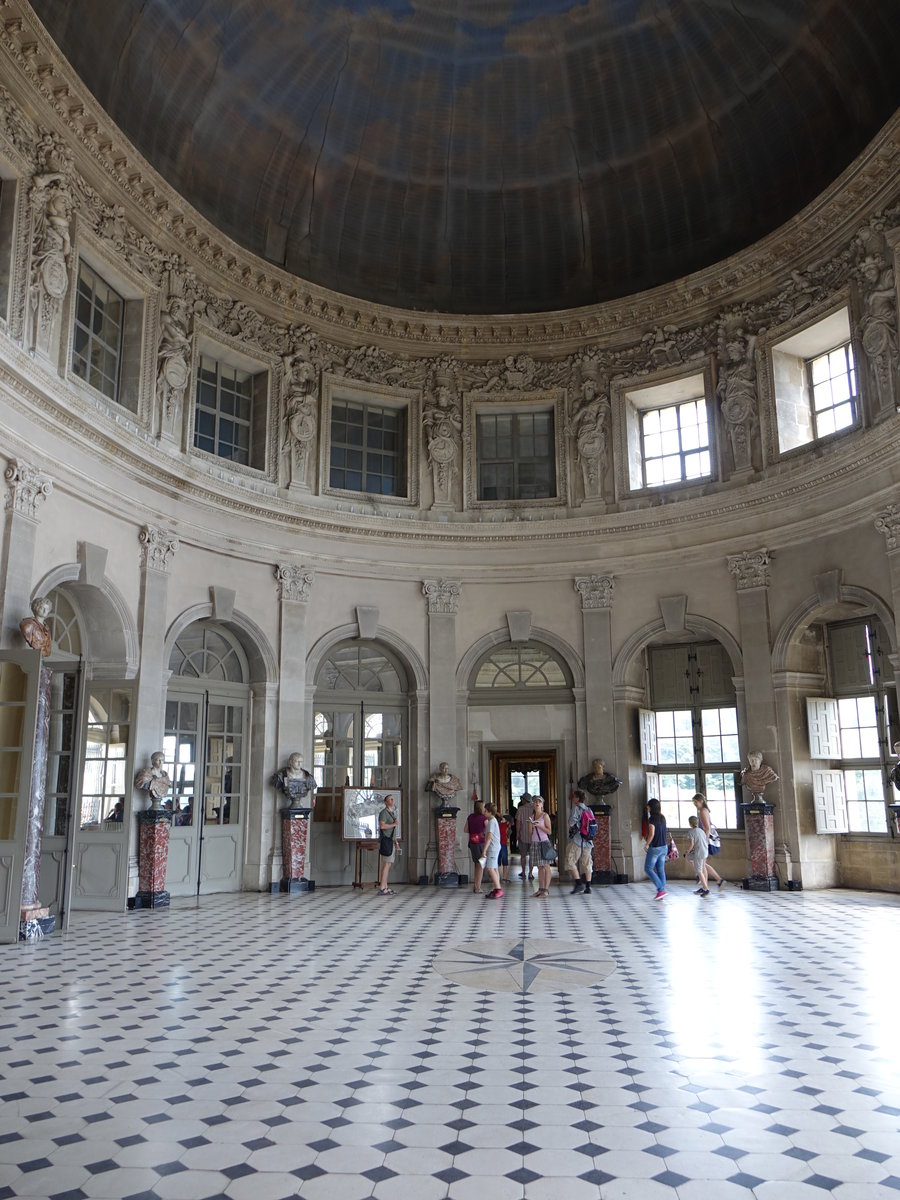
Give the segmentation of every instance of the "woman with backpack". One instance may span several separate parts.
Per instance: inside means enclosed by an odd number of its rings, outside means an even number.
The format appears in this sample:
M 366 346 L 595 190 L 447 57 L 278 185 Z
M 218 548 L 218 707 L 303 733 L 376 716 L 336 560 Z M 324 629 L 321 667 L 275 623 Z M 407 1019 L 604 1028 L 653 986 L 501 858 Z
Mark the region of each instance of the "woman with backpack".
M 705 796 L 701 793 L 697 793 L 691 798 L 696 808 L 700 827 L 705 833 L 708 845 L 708 853 L 710 858 L 720 852 L 721 844 L 718 831 L 711 821 L 710 811 Z M 716 881 L 718 889 L 723 887 L 725 881 L 711 865 L 707 858 L 706 868 L 708 877 Z

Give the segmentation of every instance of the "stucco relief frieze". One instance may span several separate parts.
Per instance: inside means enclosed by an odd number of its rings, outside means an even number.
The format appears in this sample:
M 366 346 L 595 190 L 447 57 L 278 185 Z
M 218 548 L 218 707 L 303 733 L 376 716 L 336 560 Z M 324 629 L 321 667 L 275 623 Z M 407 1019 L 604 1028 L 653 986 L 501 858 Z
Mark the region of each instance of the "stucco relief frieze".
M 274 571 L 279 599 L 283 601 L 305 603 L 309 602 L 312 587 L 315 577 L 315 571 L 311 568 L 295 564 L 279 564 Z
M 576 577 L 574 581 L 575 590 L 581 595 L 582 605 L 582 611 L 612 608 L 615 580 L 611 575 L 595 575 Z
M 321 330 L 328 326 L 345 334 L 397 339 L 410 346 L 442 345 L 549 345 L 613 337 L 625 329 L 665 327 L 674 316 L 709 310 L 716 297 L 772 289 L 784 275 L 784 264 L 831 256 L 836 232 L 886 190 L 896 173 L 898 120 L 881 135 L 841 181 L 812 203 L 796 222 L 722 264 L 624 302 L 542 319 L 525 316 L 461 321 L 436 314 L 399 314 L 315 287 L 245 253 L 184 204 L 111 124 L 24 6 L 8 5 L 0 36 L 11 64 L 99 169 L 160 228 L 180 242 L 184 253 L 217 272 L 220 287 L 229 285 L 313 322 Z
M 729 572 L 734 578 L 737 591 L 760 587 L 768 587 L 770 582 L 769 569 L 772 555 L 765 549 L 755 550 L 728 557 L 727 562 Z
M 180 543 L 177 537 L 170 532 L 154 526 L 146 525 L 140 531 L 138 536 L 141 549 L 140 556 L 140 565 L 142 569 L 151 569 L 163 572 L 167 572 L 172 558 L 179 548 Z
M 900 505 L 891 504 L 879 513 L 874 527 L 885 536 L 888 552 L 894 552 L 900 549 Z
M 6 498 L 6 509 L 33 519 L 37 518 L 39 508 L 52 492 L 53 483 L 50 477 L 21 460 L 12 460 L 6 468 L 5 477 L 9 488 Z

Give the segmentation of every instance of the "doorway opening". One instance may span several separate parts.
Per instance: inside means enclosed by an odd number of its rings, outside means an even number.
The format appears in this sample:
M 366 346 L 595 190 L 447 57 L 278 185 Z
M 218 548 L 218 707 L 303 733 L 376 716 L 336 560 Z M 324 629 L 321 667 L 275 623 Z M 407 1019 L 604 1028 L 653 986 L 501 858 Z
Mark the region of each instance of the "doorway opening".
M 557 779 L 557 753 L 555 749 L 537 749 L 533 750 L 491 750 L 489 760 L 489 798 L 497 805 L 500 812 L 507 815 L 514 811 L 523 794 L 541 795 L 546 802 L 545 809 L 555 822 L 558 798 Z

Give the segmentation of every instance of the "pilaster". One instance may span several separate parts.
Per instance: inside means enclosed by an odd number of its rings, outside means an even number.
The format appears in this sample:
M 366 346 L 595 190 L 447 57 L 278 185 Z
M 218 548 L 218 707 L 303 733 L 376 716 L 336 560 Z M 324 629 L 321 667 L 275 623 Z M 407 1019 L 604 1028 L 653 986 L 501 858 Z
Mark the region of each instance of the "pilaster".
M 307 614 L 315 573 L 313 569 L 297 564 L 282 563 L 274 571 L 280 605 L 279 686 L 276 759 L 279 763 L 287 760 L 291 753 L 302 752 L 307 762 L 311 761 L 312 720 L 307 720 L 306 689 L 307 633 Z
M 165 658 L 165 639 L 167 619 L 167 598 L 170 562 L 179 548 L 178 539 L 173 533 L 148 524 L 140 530 L 138 537 L 140 548 L 140 591 L 138 609 L 138 623 L 141 651 L 141 663 L 137 683 L 135 711 L 135 763 L 141 765 L 148 761 L 152 753 L 161 749 L 164 730 L 165 694 L 169 666 Z
M 422 590 L 427 603 L 428 625 L 429 711 L 428 752 L 432 770 L 442 761 L 448 762 L 454 772 L 460 775 L 465 790 L 467 785 L 464 731 L 460 737 L 457 729 L 455 677 L 456 669 L 456 617 L 461 590 L 459 581 L 438 579 L 423 581 Z M 411 780 L 411 788 L 418 785 Z
M 585 672 L 584 710 L 587 745 L 580 748 L 580 760 L 577 766 L 576 777 L 587 771 L 593 758 L 604 757 L 614 772 L 615 732 L 612 675 L 611 611 L 615 584 L 614 577 L 606 575 L 592 575 L 585 577 L 575 577 L 574 588 L 581 595 Z
M 900 505 L 891 504 L 879 513 L 875 521 L 876 529 L 884 535 L 889 569 L 891 590 L 891 606 L 894 613 L 896 642 L 900 645 Z M 896 686 L 900 695 L 900 655 L 891 656 Z
M 769 594 L 771 556 L 765 548 L 728 557 L 728 570 L 735 580 L 737 595 L 744 669 L 744 690 L 748 743 L 745 750 L 761 750 L 764 759 L 778 774 L 782 775 L 777 728 L 777 718 L 771 666 L 771 628 L 768 598 Z
M 53 490 L 53 482 L 49 477 L 21 460 L 10 460 L 5 472 L 8 489 L 6 497 L 7 528 L 0 574 L 0 646 L 5 649 L 18 648 L 23 644 L 18 623 L 30 613 L 30 602 L 39 511 Z

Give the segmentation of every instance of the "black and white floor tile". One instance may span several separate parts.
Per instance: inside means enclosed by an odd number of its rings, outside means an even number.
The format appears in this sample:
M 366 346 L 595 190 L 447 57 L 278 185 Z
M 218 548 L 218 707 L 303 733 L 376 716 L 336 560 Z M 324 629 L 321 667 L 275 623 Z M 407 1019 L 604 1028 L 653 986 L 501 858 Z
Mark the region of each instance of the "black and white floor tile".
M 169 911 L 78 915 L 69 932 L 35 943 L 0 948 L 0 1198 L 135 1200 L 600 1200 L 898 1200 L 900 1192 L 900 1040 L 897 1027 L 899 897 L 867 893 L 744 893 L 732 886 L 702 902 L 677 883 L 663 904 L 641 883 L 531 902 L 515 882 L 499 902 L 485 902 L 471 891 L 399 886 L 392 898 L 345 888 L 296 897 L 241 894 L 174 903 Z

